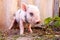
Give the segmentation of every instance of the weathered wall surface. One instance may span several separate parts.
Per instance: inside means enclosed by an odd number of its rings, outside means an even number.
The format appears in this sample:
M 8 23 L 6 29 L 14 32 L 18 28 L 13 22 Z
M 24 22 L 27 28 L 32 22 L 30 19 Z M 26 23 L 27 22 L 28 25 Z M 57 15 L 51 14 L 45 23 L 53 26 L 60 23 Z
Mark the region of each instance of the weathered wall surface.
M 1 0 L 0 1 L 0 27 L 2 30 L 5 25 L 5 21 L 6 21 L 5 17 L 6 17 L 4 6 L 3 2 L 5 1 Z
M 6 12 L 5 10 L 6 18 L 6 23 L 9 28 L 10 25 L 12 20 L 11 20 L 13 17 L 14 12 L 17 10 L 17 0 L 6 0 L 4 1 L 4 5 Z
M 44 18 L 48 17 L 52 17 L 53 13 L 53 4 L 54 0 L 0 0 L 0 28 L 9 27 L 13 18 L 13 15 L 15 11 L 19 8 L 20 8 L 20 4 L 22 4 L 19 2 L 24 2 L 28 4 L 33 4 L 39 7 L 40 11 L 41 16 L 40 14 L 42 20 L 44 20 Z M 18 6 L 19 6 L 19 7 L 18 8 Z
M 60 0 L 59 1 L 59 8 L 60 6 Z
M 14 12 L 18 9 L 18 0 L 0 0 L 0 29 L 3 28 L 4 28 L 4 29 L 9 27 L 12 21 Z
M 42 20 L 43 20 L 47 17 L 52 17 L 53 15 L 53 10 L 54 0 L 21 0 L 21 2 L 24 2 L 28 4 L 33 4 L 39 7 L 40 11 L 40 12 L 41 16 L 40 14 Z

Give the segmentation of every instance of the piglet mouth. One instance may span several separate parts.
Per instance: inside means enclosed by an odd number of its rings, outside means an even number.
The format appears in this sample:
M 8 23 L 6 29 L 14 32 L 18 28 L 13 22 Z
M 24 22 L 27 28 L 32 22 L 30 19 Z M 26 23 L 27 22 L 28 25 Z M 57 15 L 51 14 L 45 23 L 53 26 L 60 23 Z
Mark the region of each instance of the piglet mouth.
M 40 21 L 39 21 L 34 24 L 40 24 Z

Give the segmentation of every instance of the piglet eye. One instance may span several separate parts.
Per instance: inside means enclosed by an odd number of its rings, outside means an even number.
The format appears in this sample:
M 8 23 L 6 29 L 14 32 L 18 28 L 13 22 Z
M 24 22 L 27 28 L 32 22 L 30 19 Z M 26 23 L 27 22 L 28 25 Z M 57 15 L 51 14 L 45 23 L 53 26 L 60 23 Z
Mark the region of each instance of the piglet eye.
M 33 13 L 30 13 L 30 16 L 33 16 Z

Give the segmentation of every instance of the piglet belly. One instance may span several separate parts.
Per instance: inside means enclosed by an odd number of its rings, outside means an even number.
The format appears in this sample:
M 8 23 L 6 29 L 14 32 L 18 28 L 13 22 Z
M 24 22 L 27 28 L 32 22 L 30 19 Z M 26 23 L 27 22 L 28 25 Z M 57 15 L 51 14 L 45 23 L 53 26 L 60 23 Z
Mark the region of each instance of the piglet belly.
M 16 17 L 15 17 L 17 22 L 19 22 L 20 18 L 20 15 L 18 14 L 17 13 Z

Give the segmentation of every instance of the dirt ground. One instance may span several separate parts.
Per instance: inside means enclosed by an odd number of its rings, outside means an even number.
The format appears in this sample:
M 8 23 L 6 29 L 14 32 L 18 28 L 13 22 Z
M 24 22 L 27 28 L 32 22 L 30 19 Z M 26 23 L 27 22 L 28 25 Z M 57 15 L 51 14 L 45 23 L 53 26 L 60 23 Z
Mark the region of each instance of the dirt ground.
M 60 31 L 56 32 L 57 31 L 45 30 L 41 28 L 36 28 L 38 27 L 34 28 L 31 29 L 33 29 L 33 33 L 32 34 L 30 33 L 29 32 L 26 28 L 24 34 L 25 35 L 19 35 L 19 29 L 11 29 L 10 31 L 4 32 L 0 32 L 0 40 L 60 40 Z

